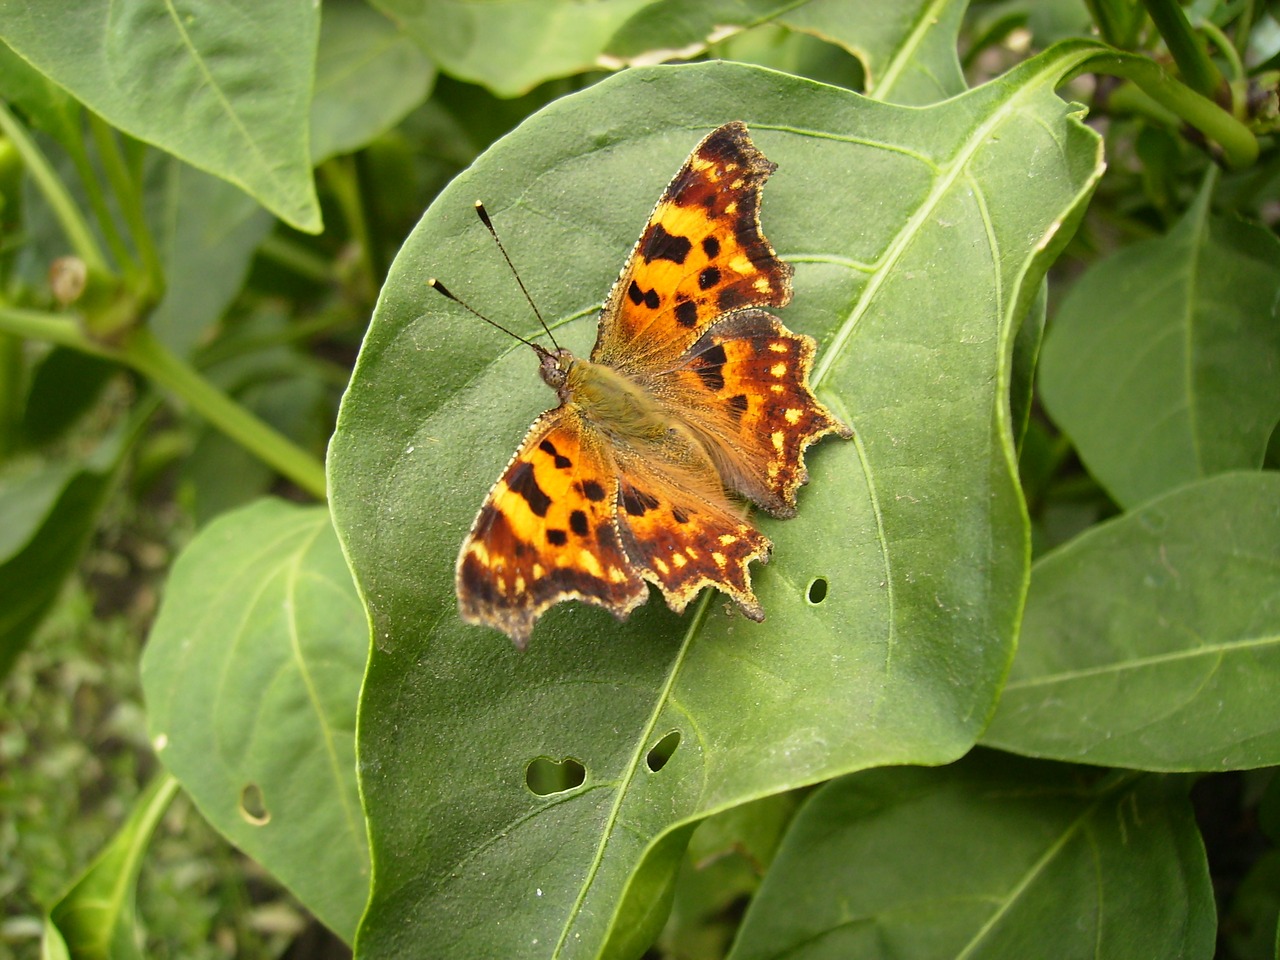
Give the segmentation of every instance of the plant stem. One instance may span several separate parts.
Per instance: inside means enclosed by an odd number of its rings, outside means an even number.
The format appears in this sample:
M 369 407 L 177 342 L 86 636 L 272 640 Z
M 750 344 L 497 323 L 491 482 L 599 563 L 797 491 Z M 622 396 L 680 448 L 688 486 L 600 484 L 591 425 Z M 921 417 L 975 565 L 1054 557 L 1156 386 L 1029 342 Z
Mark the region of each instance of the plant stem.
M 373 301 L 377 279 L 372 253 L 371 240 L 355 169 L 350 157 L 336 157 L 326 161 L 321 165 L 320 170 L 339 205 L 351 236 L 358 249 L 359 261 L 357 292 L 365 301 Z
M 0 130 L 11 140 L 21 156 L 27 169 L 56 216 L 73 249 L 91 270 L 109 272 L 109 267 L 97 241 L 73 199 L 45 156 L 20 123 L 4 104 L 0 102 Z
M 1199 38 L 1192 29 L 1180 5 L 1174 0 L 1143 0 L 1152 20 L 1174 59 L 1185 83 L 1192 89 L 1203 96 L 1212 98 L 1222 84 L 1222 77 L 1210 58 Z
M 334 283 L 337 277 L 330 261 L 318 255 L 297 241 L 271 232 L 264 238 L 257 251 L 259 255 L 293 271 L 303 277 L 322 283 Z
M 1148 58 L 1098 47 L 1095 55 L 1084 58 L 1074 72 L 1099 72 L 1130 79 L 1151 98 L 1221 146 L 1227 163 L 1237 169 L 1250 166 L 1256 161 L 1259 150 L 1258 140 L 1247 127 L 1228 112 L 1169 75 L 1156 63 Z
M 215 427 L 318 499 L 326 498 L 326 481 L 324 467 L 315 458 L 217 389 L 191 366 L 166 348 L 146 327 L 133 330 L 119 358 L 163 388 L 180 397 Z
M 142 262 L 147 283 L 145 292 L 150 302 L 157 302 L 163 294 L 164 272 L 143 208 L 141 192 L 124 159 L 115 130 L 95 113 L 90 113 L 90 124 L 108 180 L 117 197 Z
M 303 489 L 322 500 L 326 497 L 326 483 L 323 465 L 307 452 L 221 392 L 190 365 L 170 351 L 145 327 L 132 330 L 122 348 L 111 348 L 90 339 L 73 317 L 0 306 L 0 332 L 59 344 L 124 363 L 146 376 L 158 386 L 183 400 L 215 427 Z
M 75 168 L 89 205 L 116 265 L 126 273 L 135 268 L 135 259 L 125 243 L 107 204 L 103 189 L 82 137 L 78 137 L 63 144 Z
M 1230 67 L 1233 81 L 1242 81 L 1246 79 L 1246 73 L 1241 59 L 1231 41 L 1216 24 L 1206 18 L 1200 23 L 1200 29 L 1213 40 L 1214 45 Z

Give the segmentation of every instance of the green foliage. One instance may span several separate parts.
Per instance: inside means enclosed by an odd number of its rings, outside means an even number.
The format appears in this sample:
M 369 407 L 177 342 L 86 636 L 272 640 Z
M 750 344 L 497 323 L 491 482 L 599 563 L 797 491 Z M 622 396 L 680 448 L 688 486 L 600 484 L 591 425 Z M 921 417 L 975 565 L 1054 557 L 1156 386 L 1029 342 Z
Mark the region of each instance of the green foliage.
M 1277 603 L 1280 246 L 1274 233 L 1276 104 L 1274 16 L 1259 3 L 944 3 L 377 0 L 42 3 L 0 4 L 0 674 L 8 674 L 0 732 L 0 940 L 24 957 L 271 956 L 310 949 L 282 887 L 361 957 L 662 957 L 1207 956 L 1274 958 L 1280 909 Z M 797 274 L 786 325 L 819 341 L 812 386 L 856 436 L 815 446 L 796 519 L 757 518 L 776 549 L 752 574 L 768 621 L 748 624 L 710 590 L 681 618 L 653 600 L 624 623 L 575 603 L 548 612 L 526 653 L 456 618 L 452 565 L 473 513 L 532 418 L 552 404 L 528 351 L 426 287 L 434 275 L 486 315 L 532 339 L 541 331 L 471 205 L 482 197 L 540 310 L 564 346 L 589 351 L 598 308 L 660 190 L 701 135 L 738 118 L 778 169 L 763 193 L 763 229 Z M 66 681 L 105 659 L 92 702 L 132 717 L 125 759 L 94 781 L 99 725 L 58 721 L 87 686 Z M 133 682 L 144 630 L 145 737 Z

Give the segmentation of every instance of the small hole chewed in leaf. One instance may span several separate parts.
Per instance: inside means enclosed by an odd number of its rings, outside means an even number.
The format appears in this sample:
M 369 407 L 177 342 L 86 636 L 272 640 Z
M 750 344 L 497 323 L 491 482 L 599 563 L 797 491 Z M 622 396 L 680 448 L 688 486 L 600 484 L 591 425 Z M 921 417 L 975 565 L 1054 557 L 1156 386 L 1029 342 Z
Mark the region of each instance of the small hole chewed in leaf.
M 585 780 L 586 768 L 577 760 L 569 758 L 559 761 L 544 757 L 539 757 L 531 760 L 526 769 L 526 784 L 533 793 L 539 796 L 547 796 L 567 791 L 580 786 Z
M 271 813 L 267 808 L 262 790 L 256 783 L 250 783 L 243 787 L 240 794 L 239 811 L 242 817 L 251 824 L 258 826 L 266 825 L 271 820 Z
M 664 767 L 676 750 L 681 738 L 679 731 L 672 731 L 659 740 L 649 751 L 646 757 L 646 763 L 651 772 L 658 772 Z
M 819 577 L 812 581 L 809 586 L 807 596 L 810 603 L 815 605 L 823 602 L 827 596 L 828 590 L 828 582 L 825 578 Z

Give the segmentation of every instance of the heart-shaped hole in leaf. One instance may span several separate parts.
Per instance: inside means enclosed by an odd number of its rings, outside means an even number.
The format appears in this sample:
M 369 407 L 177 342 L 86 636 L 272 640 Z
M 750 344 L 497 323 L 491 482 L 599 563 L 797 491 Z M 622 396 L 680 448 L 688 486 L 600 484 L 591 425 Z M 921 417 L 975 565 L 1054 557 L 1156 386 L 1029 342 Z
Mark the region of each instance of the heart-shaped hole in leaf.
M 567 791 L 580 786 L 585 780 L 586 770 L 582 763 L 571 757 L 559 761 L 544 757 L 538 757 L 530 761 L 526 769 L 526 784 L 533 793 L 539 796 L 547 796 Z

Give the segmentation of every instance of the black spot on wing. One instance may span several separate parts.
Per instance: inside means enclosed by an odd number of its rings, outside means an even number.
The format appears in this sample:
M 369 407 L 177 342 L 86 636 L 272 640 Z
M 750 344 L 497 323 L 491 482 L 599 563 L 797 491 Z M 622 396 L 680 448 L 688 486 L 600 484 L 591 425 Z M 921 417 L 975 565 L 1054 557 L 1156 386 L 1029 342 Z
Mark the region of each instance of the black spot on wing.
M 664 259 L 682 265 L 690 250 L 692 245 L 688 238 L 670 233 L 659 223 L 655 223 L 649 229 L 640 253 L 647 263 L 657 259 Z
M 739 394 L 730 398 L 727 402 L 730 409 L 739 417 L 747 411 L 749 403 L 748 398 L 743 394 Z
M 623 491 L 623 504 L 626 511 L 629 515 L 640 517 L 657 506 L 659 502 L 657 498 L 652 495 L 637 489 L 628 488 Z
M 507 482 L 508 488 L 525 500 L 534 514 L 540 517 L 545 517 L 552 501 L 537 483 L 532 464 L 525 461 L 520 463 L 512 470 Z
M 547 541 L 554 546 L 564 546 L 567 542 L 567 534 L 564 530 L 558 529 L 548 529 L 546 532 Z
M 716 344 L 698 355 L 691 367 L 702 380 L 707 389 L 713 392 L 719 392 L 724 386 L 723 366 L 728 359 L 722 344 Z
M 463 559 L 459 572 L 459 576 L 463 590 L 474 599 L 476 606 L 488 606 L 500 599 L 496 587 L 496 581 L 486 566 L 480 563 L 474 554 L 468 553 Z
M 593 502 L 600 502 L 605 498 L 606 494 L 604 489 L 601 484 L 594 480 L 589 480 L 577 485 L 579 489 L 587 499 Z
M 656 310 L 660 305 L 661 301 L 656 289 L 651 289 L 644 294 L 644 304 L 651 310 Z
M 585 513 L 581 510 L 573 510 L 570 516 L 570 527 L 574 534 L 580 537 L 585 537 L 589 531 L 588 519 Z
M 702 240 L 702 247 L 705 254 L 709 259 L 714 259 L 719 255 L 720 249 L 720 244 L 717 238 L 713 236 L 708 236 Z
M 570 459 L 560 454 L 557 449 L 551 441 L 544 439 L 539 445 L 539 449 L 553 458 L 555 466 L 560 469 L 567 469 L 573 465 Z
M 678 302 L 675 308 L 675 316 L 678 323 L 685 327 L 690 328 L 696 325 L 698 314 L 697 305 L 693 300 L 683 299 Z
M 672 513 L 673 517 L 677 523 L 684 524 L 688 522 L 688 513 L 676 507 L 672 507 Z
M 752 298 L 749 292 L 745 291 L 740 285 L 734 284 L 722 288 L 717 295 L 717 305 L 722 312 L 727 312 L 750 302 Z
M 627 295 L 633 304 L 638 306 L 644 302 L 644 293 L 636 281 L 632 280 L 627 289 Z
M 702 290 L 707 290 L 719 283 L 721 278 L 721 273 L 719 269 L 713 266 L 709 266 L 702 270 L 699 274 L 698 280 L 699 286 Z

